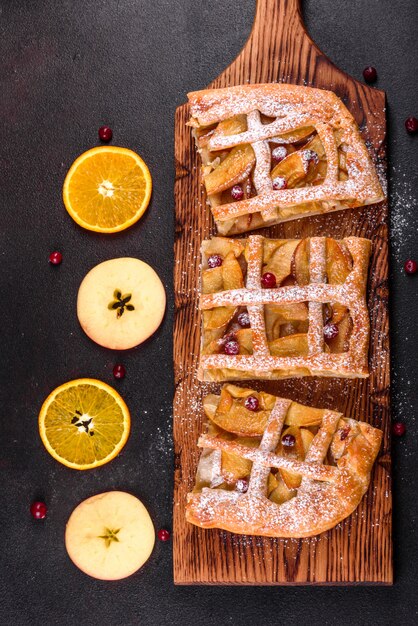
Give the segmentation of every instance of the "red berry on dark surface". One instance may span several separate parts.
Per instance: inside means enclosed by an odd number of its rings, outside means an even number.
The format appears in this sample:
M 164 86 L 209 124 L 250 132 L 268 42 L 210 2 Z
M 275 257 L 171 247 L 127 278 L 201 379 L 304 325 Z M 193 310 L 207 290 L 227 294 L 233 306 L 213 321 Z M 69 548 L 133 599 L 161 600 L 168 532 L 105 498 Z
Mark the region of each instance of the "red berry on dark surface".
M 31 504 L 30 509 L 31 515 L 36 519 L 43 519 L 46 517 L 47 511 L 47 507 L 44 502 L 36 501 Z
M 250 326 L 250 318 L 248 312 L 243 312 L 238 315 L 237 320 L 239 325 L 243 328 L 249 328 Z
M 276 278 L 274 274 L 270 272 L 267 272 L 262 275 L 261 279 L 261 283 L 262 287 L 270 289 L 275 288 L 277 283 Z
M 169 540 L 171 536 L 169 531 L 165 529 L 160 529 L 158 532 L 158 539 L 163 542 L 165 542 Z
M 339 332 L 339 328 L 336 324 L 328 323 L 323 328 L 323 333 L 326 339 L 333 339 L 338 336 Z
M 217 254 L 213 254 L 215 255 L 212 255 L 208 258 L 207 263 L 209 268 L 213 268 L 222 266 L 223 260 L 221 256 Z
M 101 128 L 100 126 L 98 133 L 100 140 L 104 142 L 108 142 L 112 139 L 113 133 L 112 129 L 110 127 L 106 126 L 102 126 Z
M 239 345 L 237 341 L 232 339 L 229 339 L 224 345 L 224 353 L 228 355 L 237 355 L 239 352 Z
M 248 396 L 245 400 L 244 404 L 245 408 L 246 408 L 251 411 L 257 411 L 259 407 L 259 400 L 254 396 Z
M 375 68 L 371 66 L 367 66 L 363 71 L 363 76 L 365 81 L 369 83 L 374 83 L 377 79 L 377 72 Z
M 294 447 L 296 442 L 296 441 L 295 437 L 291 434 L 287 434 L 282 437 L 282 445 L 285 447 Z
M 404 269 L 407 274 L 411 275 L 416 273 L 418 268 L 417 262 L 415 260 L 409 259 L 405 262 L 404 267 Z
M 236 490 L 240 492 L 240 493 L 244 493 L 247 492 L 248 488 L 249 485 L 247 480 L 245 479 L 238 479 L 236 483 Z
M 418 119 L 412 116 L 409 116 L 405 121 L 405 125 L 406 131 L 410 134 L 414 134 L 418 133 Z
M 282 176 L 278 176 L 273 179 L 272 184 L 273 190 L 280 190 L 285 189 L 287 188 L 287 184 L 286 179 Z
M 406 427 L 404 423 L 400 422 L 395 422 L 392 427 L 392 429 L 393 435 L 398 436 L 402 436 L 404 435 L 406 431 Z
M 282 161 L 287 155 L 287 148 L 284 146 L 277 146 L 277 147 L 273 149 L 271 155 L 273 160 L 278 163 Z
M 241 186 L 239 185 L 234 185 L 231 190 L 231 196 L 234 200 L 238 201 L 242 199 L 244 195 L 244 192 Z
M 114 378 L 119 380 L 124 378 L 126 375 L 126 370 L 123 364 L 116 364 L 113 369 L 113 374 Z
M 53 265 L 57 265 L 61 264 L 63 258 L 61 253 L 57 251 L 53 251 L 49 256 L 49 262 Z

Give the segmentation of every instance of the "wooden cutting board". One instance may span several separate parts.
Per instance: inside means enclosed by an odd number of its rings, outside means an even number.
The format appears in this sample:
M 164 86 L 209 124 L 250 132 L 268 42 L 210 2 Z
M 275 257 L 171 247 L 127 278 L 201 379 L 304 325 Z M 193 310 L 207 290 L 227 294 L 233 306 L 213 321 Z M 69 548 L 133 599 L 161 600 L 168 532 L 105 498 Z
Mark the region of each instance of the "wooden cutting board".
M 364 420 L 384 430 L 383 448 L 374 470 L 369 490 L 355 513 L 332 530 L 314 538 L 298 540 L 240 536 L 220 530 L 202 530 L 184 521 L 186 495 L 192 488 L 200 451 L 195 444 L 202 429 L 203 413 L 200 400 L 207 392 L 219 390 L 219 386 L 199 383 L 196 376 L 200 338 L 200 318 L 197 308 L 201 240 L 216 232 L 200 182 L 200 165 L 188 126 L 189 110 L 187 103 L 177 109 L 175 122 L 176 202 L 174 359 L 175 367 L 174 432 L 175 454 L 174 529 L 174 581 L 178 584 L 307 584 L 392 583 L 389 380 L 388 275 L 388 203 L 291 222 L 259 231 L 264 235 L 282 238 L 295 238 L 326 235 L 338 238 L 353 235 L 370 238 L 373 244 L 369 283 L 368 300 L 371 317 L 370 376 L 368 380 L 320 379 L 299 379 L 258 383 L 257 387 L 279 395 L 318 406 L 336 409 L 347 415 Z M 386 172 L 386 142 L 385 93 L 359 83 L 334 66 L 315 45 L 305 31 L 301 17 L 299 0 L 258 0 L 254 24 L 250 37 L 238 57 L 209 87 L 215 88 L 249 83 L 284 82 L 330 89 L 340 97 L 356 119 L 380 174 L 384 179 Z

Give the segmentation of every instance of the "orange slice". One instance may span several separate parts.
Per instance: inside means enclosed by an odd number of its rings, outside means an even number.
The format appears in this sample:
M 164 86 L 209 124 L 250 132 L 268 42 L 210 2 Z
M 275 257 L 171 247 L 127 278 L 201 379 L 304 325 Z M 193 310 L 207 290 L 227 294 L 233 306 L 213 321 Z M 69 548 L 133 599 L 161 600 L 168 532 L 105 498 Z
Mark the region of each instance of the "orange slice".
M 63 201 L 70 216 L 81 226 L 89 230 L 104 233 L 113 233 L 126 229 L 140 219 L 148 206 L 151 197 L 152 181 L 148 167 L 139 155 L 128 149 L 112 146 L 102 146 L 91 149 L 79 156 L 72 165 L 65 179 L 63 189 Z
M 84 470 L 101 466 L 114 459 L 126 443 L 130 430 L 130 414 L 127 406 L 119 394 L 110 386 L 98 380 L 85 378 L 67 382 L 54 390 L 44 402 L 39 415 L 39 430 L 42 441 L 48 451 L 57 461 L 73 469 Z

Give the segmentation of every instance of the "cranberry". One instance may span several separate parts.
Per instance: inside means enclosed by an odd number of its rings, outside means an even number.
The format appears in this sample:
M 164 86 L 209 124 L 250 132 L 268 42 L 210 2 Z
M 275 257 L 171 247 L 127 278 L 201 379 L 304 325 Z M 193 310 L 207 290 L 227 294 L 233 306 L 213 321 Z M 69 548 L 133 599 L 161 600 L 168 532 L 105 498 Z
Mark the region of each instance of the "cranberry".
M 119 380 L 124 378 L 126 375 L 126 370 L 123 364 L 116 364 L 113 369 L 113 374 L 114 378 Z
M 276 278 L 274 274 L 270 272 L 266 272 L 262 275 L 261 279 L 261 283 L 262 287 L 270 289 L 275 288 L 277 283 Z
M 363 71 L 363 75 L 364 79 L 367 83 L 372 83 L 376 81 L 377 79 L 377 72 L 375 68 L 371 66 L 367 66 Z
M 158 532 L 158 539 L 163 542 L 165 542 L 169 540 L 171 536 L 169 531 L 165 529 L 160 529 Z
M 232 339 L 229 339 L 224 345 L 224 353 L 228 355 L 237 355 L 239 352 L 239 344 L 236 340 Z
M 404 269 L 407 274 L 411 275 L 416 273 L 418 268 L 417 262 L 415 260 L 409 259 L 405 262 L 404 267 Z
M 274 190 L 279 190 L 286 189 L 287 187 L 287 183 L 285 177 L 281 176 L 278 176 L 273 179 L 272 184 Z
M 47 511 L 47 507 L 44 502 L 36 501 L 32 503 L 30 507 L 30 511 L 32 515 L 35 519 L 43 519 L 46 517 Z
M 238 479 L 236 483 L 236 490 L 242 493 L 243 493 L 247 492 L 248 488 L 248 481 L 245 479 Z
M 416 134 L 418 131 L 418 119 L 412 116 L 409 116 L 405 121 L 405 125 L 406 131 L 410 134 Z
M 57 265 L 61 264 L 62 260 L 62 254 L 56 250 L 49 255 L 49 262 L 53 265 Z
M 250 318 L 248 312 L 243 312 L 238 315 L 237 320 L 239 325 L 243 328 L 249 328 L 250 326 Z
M 395 422 L 392 427 L 392 431 L 395 436 L 402 436 L 405 434 L 406 430 L 405 424 L 401 422 Z
M 254 396 L 248 396 L 245 401 L 244 405 L 248 410 L 253 411 L 257 411 L 259 407 L 259 400 Z
M 338 326 L 336 324 L 328 323 L 323 328 L 323 333 L 326 339 L 333 339 L 338 336 L 339 330 Z
M 346 439 L 350 431 L 351 430 L 349 426 L 348 426 L 341 430 L 340 435 L 340 440 L 343 441 Z
M 98 133 L 100 140 L 104 142 L 108 142 L 112 139 L 113 133 L 112 129 L 110 127 L 106 126 L 102 126 L 101 128 L 100 126 Z
M 282 445 L 285 447 L 294 447 L 296 442 L 296 441 L 295 437 L 291 434 L 287 434 L 282 437 Z
M 215 255 L 212 255 L 208 258 L 207 263 L 209 268 L 213 268 L 222 266 L 223 260 L 221 256 L 217 254 L 213 254 Z
M 277 147 L 273 149 L 271 155 L 273 160 L 277 162 L 278 163 L 282 161 L 287 155 L 287 148 L 284 146 L 277 146 Z
M 244 195 L 244 192 L 241 186 L 242 185 L 234 185 L 231 190 L 231 196 L 234 200 L 238 201 L 242 199 Z
M 319 162 L 319 158 L 318 153 L 310 149 L 307 149 L 302 151 L 302 158 L 306 160 L 308 164 L 308 165 L 312 163 L 316 166 Z

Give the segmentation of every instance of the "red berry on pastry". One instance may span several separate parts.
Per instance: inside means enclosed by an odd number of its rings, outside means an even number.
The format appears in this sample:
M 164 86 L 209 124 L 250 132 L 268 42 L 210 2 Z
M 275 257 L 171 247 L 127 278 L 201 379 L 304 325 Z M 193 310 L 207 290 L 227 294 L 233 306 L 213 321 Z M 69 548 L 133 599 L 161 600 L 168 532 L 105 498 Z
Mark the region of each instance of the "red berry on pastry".
M 222 266 L 223 260 L 221 256 L 217 254 L 213 254 L 215 255 L 212 255 L 208 258 L 207 263 L 209 268 L 213 268 Z
M 224 353 L 228 355 L 237 355 L 239 352 L 239 345 L 237 341 L 232 339 L 229 339 L 224 345 Z
M 295 437 L 291 434 L 287 434 L 282 437 L 282 445 L 289 448 L 295 446 L 296 441 Z
M 395 436 L 402 436 L 405 434 L 406 430 L 405 424 L 401 422 L 395 422 L 392 427 L 392 431 Z
M 171 535 L 169 531 L 165 529 L 160 529 L 158 532 L 158 539 L 163 542 L 165 542 L 169 540 Z
M 126 375 L 126 371 L 125 367 L 121 364 L 116 364 L 113 369 L 113 374 L 114 378 L 119 380 L 124 378 Z
M 301 154 L 302 158 L 306 160 L 308 164 L 308 165 L 312 163 L 316 166 L 319 162 L 319 158 L 318 154 L 314 150 L 308 149 L 301 151 Z
M 410 274 L 414 274 L 417 272 L 418 266 L 416 261 L 411 259 L 409 259 L 405 262 L 404 267 L 404 269 L 407 274 L 412 275 Z
M 244 493 L 247 492 L 248 488 L 248 481 L 245 479 L 238 479 L 236 483 L 236 490 L 240 492 L 240 493 Z
M 344 428 L 340 431 L 340 440 L 343 441 L 346 439 L 349 434 L 350 430 L 351 430 L 349 426 L 348 426 Z
M 262 275 L 261 279 L 261 283 L 262 287 L 270 289 L 275 288 L 277 283 L 276 278 L 274 274 L 270 272 L 267 272 Z
M 239 325 L 243 328 L 249 328 L 250 326 L 250 318 L 248 312 L 243 312 L 238 315 L 237 320 Z
M 375 68 L 371 66 L 367 66 L 363 71 L 363 76 L 365 81 L 369 83 L 374 83 L 377 79 L 377 72 Z
M 245 408 L 246 408 L 251 411 L 257 411 L 259 407 L 259 400 L 254 396 L 248 396 L 245 401 L 244 404 Z
M 287 187 L 287 183 L 285 177 L 281 176 L 278 176 L 273 179 L 272 184 L 274 190 L 279 190 L 286 189 Z
M 416 134 L 418 131 L 418 119 L 412 116 L 409 116 L 405 121 L 405 125 L 406 131 L 410 134 Z
M 101 126 L 103 127 L 100 127 L 98 132 L 100 140 L 104 142 L 108 142 L 112 139 L 113 133 L 112 129 L 110 127 L 106 126 Z
M 234 200 L 238 201 L 242 199 L 244 195 L 244 192 L 241 186 L 239 185 L 234 185 L 231 190 L 231 196 Z
M 30 507 L 30 511 L 32 515 L 35 519 L 43 519 L 46 517 L 47 511 L 47 507 L 44 502 L 37 501 L 32 503 Z
M 338 336 L 339 333 L 339 329 L 337 325 L 332 323 L 327 323 L 323 328 L 323 333 L 326 339 L 333 339 Z
M 62 254 L 56 250 L 49 255 L 49 262 L 53 265 L 57 265 L 61 264 L 62 260 Z
M 287 155 L 287 148 L 284 146 L 277 146 L 277 147 L 273 149 L 271 155 L 273 160 L 277 163 L 281 162 Z

